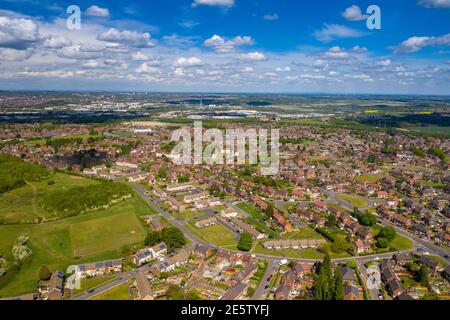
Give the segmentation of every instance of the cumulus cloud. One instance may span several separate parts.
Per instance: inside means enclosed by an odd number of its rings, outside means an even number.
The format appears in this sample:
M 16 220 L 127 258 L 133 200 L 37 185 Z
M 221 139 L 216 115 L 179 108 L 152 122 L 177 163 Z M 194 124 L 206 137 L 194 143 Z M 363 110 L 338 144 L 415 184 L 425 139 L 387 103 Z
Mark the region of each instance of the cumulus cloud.
M 360 8 L 356 5 L 352 5 L 352 6 L 347 8 L 342 14 L 342 15 L 346 20 L 351 21 L 360 21 L 365 20 L 369 17 L 367 15 L 363 15 Z
M 24 50 L 28 48 L 41 40 L 41 38 L 37 24 L 33 21 L 29 19 L 19 18 L 13 18 L 4 16 L 0 16 L 0 47 L 9 48 L 19 50 Z
M 99 48 L 84 46 L 77 44 L 78 45 L 67 46 L 69 47 L 64 47 L 61 49 L 57 51 L 58 56 L 65 58 L 78 60 L 78 59 L 82 60 L 86 60 L 95 59 L 101 57 L 101 52 L 100 48 Z
M 323 55 L 326 57 L 332 59 L 347 59 L 349 58 L 349 54 L 341 49 L 340 47 L 336 46 L 331 48 Z
M 278 20 L 279 18 L 278 14 L 274 13 L 275 14 L 267 14 L 263 16 L 264 21 L 265 20 L 272 21 Z
M 138 73 L 158 73 L 161 71 L 157 68 L 152 66 L 145 62 L 146 63 L 141 64 L 135 71 Z
M 196 0 L 192 3 L 192 7 L 197 7 L 202 5 L 211 6 L 215 6 L 229 8 L 233 6 L 234 6 L 234 0 Z
M 385 59 L 383 60 L 377 61 L 375 64 L 378 66 L 388 67 L 389 66 L 393 63 L 392 62 L 390 59 Z
M 55 36 L 51 36 L 45 39 L 43 46 L 46 48 L 55 49 L 59 49 L 67 46 L 71 46 L 72 45 L 72 41 L 62 36 L 57 35 Z
M 88 16 L 105 17 L 109 17 L 109 10 L 106 8 L 102 8 L 95 5 L 91 5 L 86 11 L 86 13 Z
M 312 34 L 316 37 L 316 39 L 322 42 L 329 42 L 339 38 L 353 38 L 362 37 L 368 34 L 342 25 L 336 24 L 324 24 L 324 28 L 317 30 Z
M 430 8 L 437 8 L 442 9 L 440 8 L 446 9 L 450 9 L 450 0 L 419 0 L 419 4 L 425 7 Z
M 0 61 L 21 61 L 29 59 L 32 55 L 34 53 L 30 50 L 19 50 L 8 48 L 0 48 Z
M 249 52 L 251 53 L 242 54 L 239 56 L 242 60 L 259 61 L 263 61 L 267 59 L 265 55 L 263 53 L 257 52 Z
M 149 33 L 140 33 L 135 31 L 127 30 L 120 31 L 114 28 L 110 28 L 110 29 L 98 35 L 97 39 L 102 41 L 115 43 L 138 48 L 153 47 L 154 43 L 150 40 L 151 36 Z
M 180 57 L 182 58 L 178 58 L 174 64 L 175 66 L 180 67 L 189 67 L 198 66 L 202 65 L 202 60 L 196 57 L 188 57 L 190 58 Z
M 276 68 L 276 71 L 279 72 L 290 72 L 291 70 L 292 69 L 288 66 L 284 67 L 280 67 Z
M 392 47 L 395 53 L 412 53 L 417 52 L 426 47 L 435 46 L 450 46 L 450 33 L 445 35 L 435 37 L 435 36 L 431 37 L 425 36 L 420 37 L 414 36 L 409 38 L 401 43 L 400 45 Z
M 205 46 L 213 48 L 216 52 L 221 53 L 226 53 L 234 51 L 236 46 L 252 45 L 254 40 L 249 36 L 237 36 L 230 40 L 226 40 L 226 39 L 218 35 L 213 35 L 212 37 L 204 41 Z

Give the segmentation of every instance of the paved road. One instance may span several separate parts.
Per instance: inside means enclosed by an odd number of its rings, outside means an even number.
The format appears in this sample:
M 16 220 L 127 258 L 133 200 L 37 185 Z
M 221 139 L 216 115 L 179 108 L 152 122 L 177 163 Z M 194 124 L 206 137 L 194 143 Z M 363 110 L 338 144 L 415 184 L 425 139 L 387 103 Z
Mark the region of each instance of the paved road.
M 269 278 L 270 274 L 274 272 L 278 264 L 277 264 L 272 260 L 270 260 L 264 275 L 254 293 L 252 300 L 265 300 L 266 293 L 266 289 L 265 288 L 269 285 L 270 279 L 268 282 L 268 276 Z
M 359 271 L 361 275 L 362 279 L 365 283 L 365 286 L 368 287 L 369 279 L 368 281 L 369 274 L 366 268 L 362 262 L 360 260 L 358 263 Z M 368 291 L 370 295 L 371 300 L 382 300 L 384 299 L 380 299 L 379 296 L 381 293 L 382 292 L 378 289 L 373 288 L 373 289 L 368 288 Z
M 401 235 L 413 241 L 416 245 L 418 244 L 430 251 L 430 253 L 433 253 L 439 256 L 443 259 L 449 262 L 450 262 L 449 255 L 450 257 L 450 252 L 428 241 L 423 239 L 418 236 L 411 233 L 403 229 L 388 222 L 383 220 L 380 224 L 384 226 L 391 226 Z

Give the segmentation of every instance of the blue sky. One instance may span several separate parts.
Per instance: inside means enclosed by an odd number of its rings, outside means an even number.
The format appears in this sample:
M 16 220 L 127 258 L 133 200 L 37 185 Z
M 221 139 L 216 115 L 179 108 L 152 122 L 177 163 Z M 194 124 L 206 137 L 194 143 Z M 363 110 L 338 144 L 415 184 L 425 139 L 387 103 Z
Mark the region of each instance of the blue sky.
M 381 0 L 377 1 L 287 0 L 214 0 L 82 1 L 56 1 L 8 0 L 0 2 L 0 89 L 76 90 L 197 91 L 234 92 L 351 93 L 448 94 L 450 86 L 450 0 Z M 366 8 L 374 3 L 381 8 L 381 30 L 369 30 L 366 25 Z M 70 30 L 66 28 L 67 7 L 74 4 L 81 8 L 81 30 Z

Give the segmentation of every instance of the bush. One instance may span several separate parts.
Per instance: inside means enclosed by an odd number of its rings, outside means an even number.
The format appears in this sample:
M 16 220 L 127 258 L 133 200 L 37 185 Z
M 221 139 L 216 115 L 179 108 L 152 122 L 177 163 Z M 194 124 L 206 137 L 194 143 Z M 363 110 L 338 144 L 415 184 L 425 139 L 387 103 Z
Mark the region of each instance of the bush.
M 50 271 L 46 265 L 42 265 L 39 270 L 39 278 L 40 280 L 45 281 L 49 280 L 51 276 L 51 272 Z
M 157 244 L 161 241 L 161 234 L 158 232 L 149 232 L 146 237 L 145 241 L 144 242 L 146 246 L 153 246 Z

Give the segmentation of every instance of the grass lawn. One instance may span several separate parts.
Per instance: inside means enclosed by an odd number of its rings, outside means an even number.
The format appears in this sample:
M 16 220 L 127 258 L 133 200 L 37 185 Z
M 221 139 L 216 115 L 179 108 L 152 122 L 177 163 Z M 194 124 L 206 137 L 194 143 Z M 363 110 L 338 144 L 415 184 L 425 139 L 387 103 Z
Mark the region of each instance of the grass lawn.
M 361 197 L 356 195 L 344 194 L 345 193 L 341 193 L 337 194 L 338 198 L 344 201 L 350 202 L 354 207 L 362 208 L 367 206 L 368 205 L 368 201 Z
M 48 218 L 52 218 L 52 215 L 39 206 L 39 200 L 49 192 L 57 190 L 66 190 L 76 186 L 83 186 L 98 183 L 96 180 L 60 173 L 56 173 L 49 179 L 44 181 L 28 183 L 26 186 L 4 193 L 0 195 L 0 219 L 1 219 L 7 222 L 18 223 L 25 220 L 30 222 L 34 222 L 34 220 L 40 218 L 44 219 Z M 56 183 L 52 185 L 47 184 L 49 180 L 53 180 Z
M 412 249 L 413 247 L 413 242 L 410 240 L 402 236 L 397 233 L 397 234 L 393 241 L 391 241 L 390 246 L 387 250 L 382 250 L 385 251 L 399 251 L 403 250 Z M 374 236 L 381 230 L 381 226 L 377 225 L 376 225 L 372 227 L 372 233 Z
M 301 240 L 304 239 L 324 239 L 324 237 L 309 227 L 303 227 L 298 231 L 290 232 L 283 235 L 284 238 L 289 239 Z
M 125 284 L 120 285 L 106 292 L 94 297 L 94 298 L 90 300 L 129 300 L 129 283 L 125 283 Z
M 70 229 L 70 234 L 74 257 L 83 257 L 93 255 L 98 252 L 109 251 L 119 249 L 125 245 L 136 243 L 145 238 L 146 232 L 136 216 L 133 212 L 131 203 L 127 203 L 122 205 L 114 207 L 109 210 L 111 215 L 103 217 L 71 224 Z
M 75 294 L 86 291 L 90 289 L 98 286 L 115 278 L 117 276 L 113 274 L 109 275 L 95 277 L 87 279 L 82 279 L 80 285 L 80 289 L 76 289 L 72 291 L 72 294 Z
M 257 219 L 262 219 L 264 218 L 264 214 L 252 204 L 243 202 L 237 205 L 238 208 L 244 211 L 253 217 Z
M 151 209 L 139 198 L 132 198 L 109 208 L 92 213 L 41 224 L 21 225 L 0 225 L 0 253 L 11 260 L 11 249 L 15 240 L 21 235 L 28 235 L 30 239 L 28 246 L 33 252 L 32 261 L 23 265 L 17 274 L 8 283 L 0 285 L 0 297 L 6 297 L 35 291 L 38 272 L 41 265 L 47 265 L 51 271 L 60 270 L 64 272 L 69 265 L 82 263 L 99 261 L 121 257 L 121 247 L 126 244 L 132 244 L 141 245 L 146 234 L 143 224 L 137 217 L 148 214 Z M 75 254 L 83 256 L 78 259 Z
M 200 238 L 206 241 L 215 245 L 220 246 L 227 247 L 234 246 L 238 243 L 234 238 L 235 235 L 229 230 L 222 225 L 218 224 L 208 227 L 200 229 L 196 227 L 194 221 L 191 221 L 185 225 L 192 232 Z
M 376 182 L 382 179 L 383 177 L 382 175 L 366 174 L 362 174 L 356 177 L 355 176 L 355 180 L 361 182 Z
M 307 249 L 303 249 L 297 250 L 293 249 L 271 250 L 265 249 L 259 242 L 252 251 L 252 253 L 258 253 L 276 256 L 281 256 L 291 258 L 317 259 L 318 260 L 323 259 L 324 255 L 316 249 L 311 248 Z M 351 257 L 348 253 L 337 254 L 331 253 L 331 258 L 340 258 Z
M 202 215 L 203 214 L 195 211 L 185 211 L 183 212 L 174 214 L 176 218 L 185 219 L 187 219 L 197 217 Z

